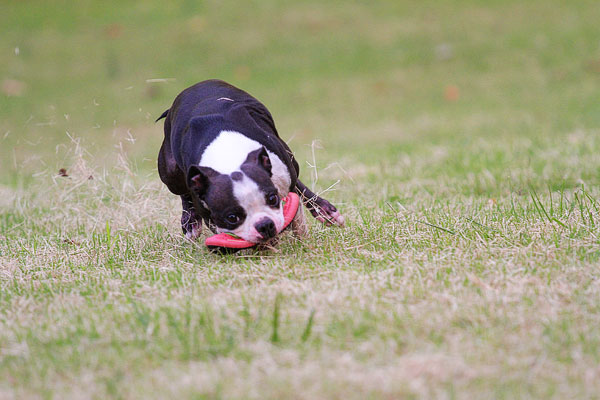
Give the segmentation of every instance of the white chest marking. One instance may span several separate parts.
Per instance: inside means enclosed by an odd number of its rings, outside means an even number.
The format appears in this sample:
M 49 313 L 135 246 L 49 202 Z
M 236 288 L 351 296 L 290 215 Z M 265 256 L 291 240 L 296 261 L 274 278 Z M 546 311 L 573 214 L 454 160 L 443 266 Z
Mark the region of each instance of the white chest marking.
M 199 166 L 208 166 L 222 174 L 230 175 L 231 173 L 239 170 L 241 165 L 247 158 L 249 153 L 260 148 L 261 144 L 237 132 L 231 131 L 222 131 L 209 145 L 205 150 L 199 162 Z

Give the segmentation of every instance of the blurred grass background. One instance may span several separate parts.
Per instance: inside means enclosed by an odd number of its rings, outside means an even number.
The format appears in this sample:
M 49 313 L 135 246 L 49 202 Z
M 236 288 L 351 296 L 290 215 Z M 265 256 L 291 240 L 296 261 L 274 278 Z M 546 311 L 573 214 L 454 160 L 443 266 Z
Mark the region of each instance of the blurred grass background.
M 597 1 L 273 1 L 2 1 L 0 3 L 0 398 L 320 398 L 596 398 L 600 387 L 599 261 L 600 91 L 600 8 Z M 153 122 L 185 87 L 208 78 L 221 78 L 246 90 L 265 103 L 301 163 L 303 180 L 322 190 L 341 180 L 326 196 L 348 217 L 346 229 L 325 229 L 310 219 L 310 234 L 299 241 L 286 236 L 275 250 L 221 258 L 181 238 L 179 202 L 158 180 L 155 159 L 162 137 L 162 124 Z M 314 141 L 319 182 L 308 164 L 314 164 L 311 145 Z M 56 176 L 65 167 L 69 180 Z
M 303 158 L 313 138 L 321 140 L 326 149 L 324 157 L 371 164 L 381 162 L 381 154 L 392 158 L 403 152 L 419 154 L 437 144 L 466 147 L 477 138 L 509 144 L 512 138 L 527 136 L 535 143 L 549 136 L 559 138 L 578 129 L 599 128 L 600 33 L 597 24 L 600 13 L 595 1 L 426 1 L 417 3 L 400 1 L 266 1 L 232 2 L 186 0 L 169 2 L 4 1 L 0 18 L 1 34 L 0 41 L 2 93 L 0 97 L 0 182 L 12 186 L 26 184 L 31 174 L 68 166 L 71 137 L 79 138 L 100 164 L 120 141 L 141 169 L 153 170 L 163 125 L 152 123 L 182 89 L 200 80 L 219 77 L 253 93 L 272 110 L 281 134 Z M 469 169 L 448 160 L 440 169 Z M 489 165 L 501 167 L 501 160 L 490 160 Z

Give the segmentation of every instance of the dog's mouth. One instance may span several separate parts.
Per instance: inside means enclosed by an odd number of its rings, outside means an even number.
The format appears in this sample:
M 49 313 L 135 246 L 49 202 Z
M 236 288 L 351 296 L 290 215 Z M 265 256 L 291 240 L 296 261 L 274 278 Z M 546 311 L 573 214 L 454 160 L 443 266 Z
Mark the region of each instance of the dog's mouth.
M 235 238 L 245 240 L 252 243 L 259 244 L 268 244 L 275 241 L 280 231 L 278 228 L 277 231 L 275 235 L 266 237 L 263 237 L 259 235 L 253 235 L 245 237 L 241 235 L 237 234 L 233 232 L 222 232 Z
M 267 244 L 276 240 L 277 235 L 274 236 L 265 238 L 263 237 L 259 237 L 248 239 L 243 239 L 256 244 Z
M 245 238 L 233 232 L 229 231 L 218 231 L 217 229 L 217 233 L 221 233 L 226 234 L 234 238 L 239 239 L 245 240 L 249 242 L 258 244 L 267 242 L 274 238 L 268 238 L 266 239 L 261 237 L 251 238 Z

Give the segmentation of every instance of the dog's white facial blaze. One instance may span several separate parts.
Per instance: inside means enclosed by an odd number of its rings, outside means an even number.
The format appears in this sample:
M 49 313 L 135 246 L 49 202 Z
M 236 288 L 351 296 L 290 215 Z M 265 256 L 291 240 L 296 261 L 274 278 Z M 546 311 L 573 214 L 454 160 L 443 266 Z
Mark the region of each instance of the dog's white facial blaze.
M 242 180 L 237 181 L 233 181 L 233 189 L 234 195 L 238 203 L 246 211 L 246 217 L 244 221 L 240 226 L 233 230 L 217 228 L 218 232 L 231 232 L 244 239 L 255 243 L 260 241 L 262 237 L 255 227 L 258 222 L 264 218 L 267 217 L 274 222 L 277 232 L 279 232 L 283 229 L 284 221 L 282 204 L 276 210 L 266 204 L 265 195 L 254 181 L 244 175 Z

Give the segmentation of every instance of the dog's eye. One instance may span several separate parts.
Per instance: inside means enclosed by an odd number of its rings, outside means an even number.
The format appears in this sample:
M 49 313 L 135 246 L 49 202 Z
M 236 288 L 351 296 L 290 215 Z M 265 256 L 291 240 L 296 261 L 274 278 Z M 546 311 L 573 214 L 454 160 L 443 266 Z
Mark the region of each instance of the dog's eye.
M 240 221 L 240 217 L 237 215 L 232 213 L 232 214 L 227 215 L 226 220 L 228 223 L 232 224 L 236 224 Z
M 270 206 L 274 206 L 272 207 L 278 206 L 279 202 L 279 196 L 276 194 L 272 194 L 267 197 L 267 204 Z

